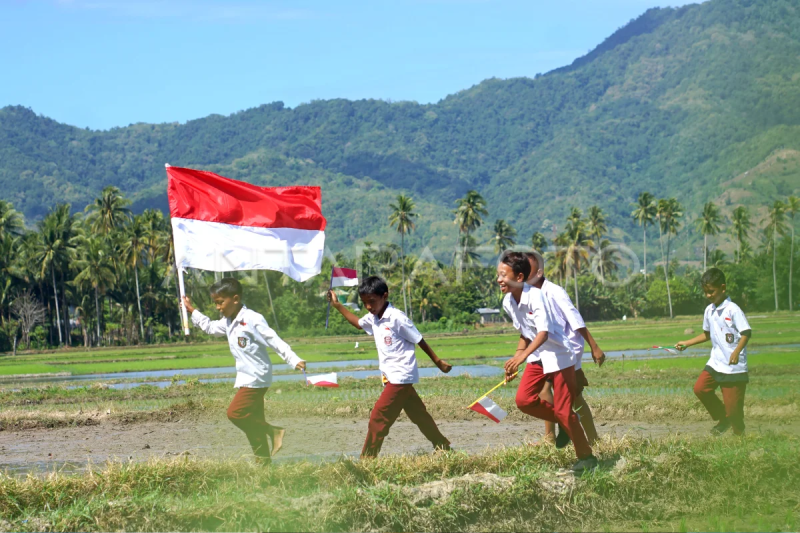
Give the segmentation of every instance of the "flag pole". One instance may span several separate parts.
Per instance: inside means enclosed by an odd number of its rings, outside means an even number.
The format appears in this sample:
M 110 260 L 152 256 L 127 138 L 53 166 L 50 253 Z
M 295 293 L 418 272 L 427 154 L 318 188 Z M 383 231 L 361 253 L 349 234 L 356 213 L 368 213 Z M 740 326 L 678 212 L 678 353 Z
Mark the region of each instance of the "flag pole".
M 186 336 L 190 335 L 190 333 L 187 310 L 184 303 L 185 293 L 185 287 L 183 273 L 183 269 L 180 267 L 178 267 L 178 279 L 180 295 L 180 308 L 183 328 Z
M 329 321 L 330 309 L 331 305 L 331 301 L 329 299 L 328 303 L 326 317 L 326 322 L 325 327 L 326 331 L 328 329 Z M 334 267 L 332 267 L 331 274 L 329 289 L 329 293 L 332 289 L 332 280 L 334 271 Z
M 500 387 L 504 385 L 511 379 L 517 376 L 519 372 L 517 371 L 512 375 L 505 379 L 486 393 L 480 397 L 467 408 L 470 408 L 487 396 L 492 392 Z

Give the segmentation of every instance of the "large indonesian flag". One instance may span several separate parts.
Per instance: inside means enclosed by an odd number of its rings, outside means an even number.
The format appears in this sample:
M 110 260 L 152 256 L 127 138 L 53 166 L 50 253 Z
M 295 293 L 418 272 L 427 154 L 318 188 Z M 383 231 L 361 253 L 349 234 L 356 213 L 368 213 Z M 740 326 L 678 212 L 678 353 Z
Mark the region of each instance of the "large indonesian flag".
M 470 408 L 472 410 L 486 416 L 495 422 L 498 423 L 507 416 L 507 412 L 489 398 L 487 397 L 483 397 L 474 403 Z
M 212 271 L 232 271 L 265 269 L 281 271 L 296 281 L 305 281 L 320 272 L 323 253 L 326 221 L 321 212 L 321 192 L 319 187 L 299 186 L 266 188 L 226 178 L 209 172 L 185 168 L 167 166 L 169 205 L 174 238 L 176 262 L 179 268 L 191 267 Z

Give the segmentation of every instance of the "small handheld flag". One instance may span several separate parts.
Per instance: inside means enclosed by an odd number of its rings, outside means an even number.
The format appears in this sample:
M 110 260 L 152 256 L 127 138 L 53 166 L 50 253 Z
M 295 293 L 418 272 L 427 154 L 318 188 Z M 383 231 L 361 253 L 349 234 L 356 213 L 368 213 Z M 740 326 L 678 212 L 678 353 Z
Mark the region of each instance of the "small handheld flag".
M 339 387 L 338 382 L 338 378 L 337 373 L 333 372 L 331 373 L 323 374 L 315 376 L 307 376 L 306 379 L 308 384 L 320 387 Z
M 505 379 L 482 396 L 477 400 L 471 404 L 468 408 L 485 416 L 498 423 L 506 417 L 507 413 L 489 398 L 488 395 L 498 388 L 504 385 L 510 380 L 517 376 L 519 372 L 515 372 L 514 374 Z
M 673 355 L 677 355 L 679 352 L 677 349 L 669 347 L 659 346 L 655 345 L 648 349 L 648 351 L 653 350 L 663 350 Z
M 497 423 L 499 423 L 507 416 L 507 412 L 489 398 L 484 396 L 471 406 L 470 409 L 487 417 Z
M 358 281 L 357 272 L 355 269 L 332 267 L 329 290 L 335 287 L 346 286 L 358 286 Z M 326 323 L 325 328 L 328 329 L 331 303 L 329 300 L 326 315 Z

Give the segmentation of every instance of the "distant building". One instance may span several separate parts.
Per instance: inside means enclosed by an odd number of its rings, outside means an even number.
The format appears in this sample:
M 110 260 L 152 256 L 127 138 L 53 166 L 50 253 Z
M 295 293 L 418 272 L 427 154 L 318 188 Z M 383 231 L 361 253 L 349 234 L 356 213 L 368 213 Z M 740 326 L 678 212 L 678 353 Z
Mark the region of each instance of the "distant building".
M 485 308 L 479 308 L 474 311 L 479 314 L 481 318 L 481 324 L 498 322 L 502 322 L 502 317 L 501 313 L 499 309 Z

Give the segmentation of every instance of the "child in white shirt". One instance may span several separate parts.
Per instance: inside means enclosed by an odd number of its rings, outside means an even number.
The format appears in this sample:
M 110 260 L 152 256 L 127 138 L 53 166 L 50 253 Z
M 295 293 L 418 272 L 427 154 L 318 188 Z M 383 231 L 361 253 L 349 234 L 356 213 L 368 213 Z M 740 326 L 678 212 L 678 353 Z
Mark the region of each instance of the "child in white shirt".
M 690 346 L 711 340 L 712 348 L 709 360 L 694 386 L 694 392 L 714 420 L 718 422 L 710 432 L 717 437 L 732 427 L 735 435 L 743 435 L 745 427 L 743 407 L 746 388 L 749 381 L 746 348 L 752 333 L 750 326 L 741 308 L 730 300 L 726 292 L 725 275 L 719 268 L 711 268 L 703 274 L 701 281 L 703 292 L 710 303 L 704 312 L 703 333 L 694 338 L 677 343 L 675 347 L 681 351 Z M 717 387 L 721 388 L 723 399 L 721 403 L 715 392 Z
M 435 449 L 450 450 L 450 442 L 441 433 L 413 386 L 419 379 L 417 364 L 415 356 L 415 344 L 419 345 L 442 372 L 448 373 L 453 367 L 437 356 L 408 317 L 388 302 L 388 286 L 384 280 L 376 276 L 371 276 L 362 281 L 358 289 L 360 298 L 369 313 L 360 319 L 341 303 L 333 291 L 329 291 L 327 296 L 333 307 L 338 310 L 351 325 L 373 336 L 377 348 L 384 389 L 371 412 L 367 435 L 361 453 L 362 458 L 376 457 L 380 451 L 385 438 L 401 411 L 405 411 L 409 419 L 416 424 Z
M 223 318 L 215 322 L 193 307 L 189 298 L 184 297 L 184 305 L 191 314 L 193 323 L 206 333 L 219 336 L 227 335 L 230 349 L 235 361 L 237 373 L 234 387 L 239 389 L 227 411 L 227 416 L 232 423 L 244 431 L 258 461 L 269 465 L 272 456 L 281 449 L 285 429 L 266 423 L 264 411 L 264 396 L 272 382 L 272 367 L 266 347 L 271 348 L 292 367 L 305 370 L 305 364 L 268 324 L 262 315 L 245 307 L 241 301 L 241 284 L 234 278 L 224 278 L 210 286 L 211 297 Z M 270 452 L 268 438 L 272 440 L 272 451 Z

